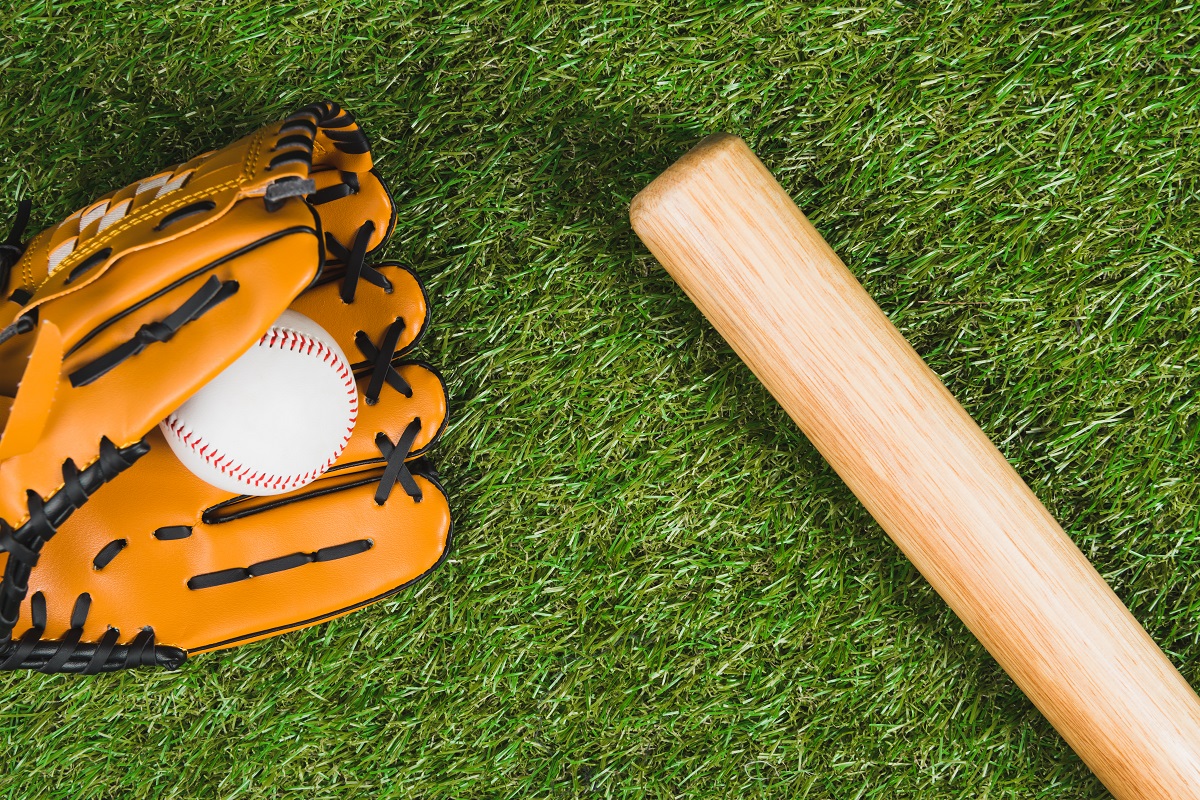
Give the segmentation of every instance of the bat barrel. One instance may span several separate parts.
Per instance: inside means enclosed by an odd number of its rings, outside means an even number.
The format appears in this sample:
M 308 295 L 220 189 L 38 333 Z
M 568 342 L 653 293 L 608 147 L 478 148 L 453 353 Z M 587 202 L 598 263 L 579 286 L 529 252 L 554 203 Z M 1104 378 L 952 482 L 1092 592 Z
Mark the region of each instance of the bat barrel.
M 637 234 L 816 446 L 887 533 L 1117 799 L 1200 798 L 1200 699 L 1006 460 L 901 335 L 752 152 L 736 136 L 711 135 L 648 186 L 633 201 L 630 218 Z

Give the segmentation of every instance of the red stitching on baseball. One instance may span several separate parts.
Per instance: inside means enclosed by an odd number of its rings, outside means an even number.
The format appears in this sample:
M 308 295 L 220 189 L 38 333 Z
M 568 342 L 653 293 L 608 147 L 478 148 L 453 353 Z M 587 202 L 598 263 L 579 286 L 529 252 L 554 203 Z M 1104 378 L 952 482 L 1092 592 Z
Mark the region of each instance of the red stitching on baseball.
M 347 431 L 335 453 L 320 467 L 299 475 L 290 476 L 252 471 L 218 450 L 193 431 L 183 426 L 173 413 L 163 423 L 181 441 L 188 446 L 210 466 L 229 477 L 262 488 L 269 488 L 285 491 L 302 486 L 324 473 L 341 455 L 351 438 L 358 414 L 358 392 L 352 373 L 343 361 L 338 360 L 336 354 L 322 343 L 296 331 L 272 327 L 260 339 L 258 345 L 273 349 L 278 342 L 283 350 L 294 352 L 307 348 L 307 354 L 311 356 L 314 346 L 321 361 L 334 367 L 339 378 L 343 380 L 352 401 Z

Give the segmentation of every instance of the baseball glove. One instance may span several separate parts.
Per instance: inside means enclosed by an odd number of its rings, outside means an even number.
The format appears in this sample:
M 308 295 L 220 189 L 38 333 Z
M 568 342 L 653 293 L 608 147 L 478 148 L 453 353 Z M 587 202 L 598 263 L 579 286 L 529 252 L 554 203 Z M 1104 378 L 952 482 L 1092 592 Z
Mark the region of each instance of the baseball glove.
M 367 257 L 383 243 L 395 223 L 392 201 L 372 162 L 367 140 L 350 115 L 328 101 L 308 107 L 244 139 L 102 198 L 31 240 L 17 261 L 19 232 L 0 248 L 0 277 L 10 295 L 0 322 L 0 409 L 8 412 L 0 439 L 0 668 L 92 673 L 141 666 L 177 667 L 191 653 L 230 647 L 336 617 L 389 595 L 432 570 L 444 556 L 450 539 L 449 506 L 426 454 L 446 424 L 446 391 L 436 371 L 406 358 L 427 326 L 428 302 L 414 273 L 396 264 L 371 266 Z M 320 480 L 285 495 L 238 497 L 201 482 L 180 465 L 156 428 L 157 423 L 255 343 L 288 307 L 313 319 L 331 334 L 351 360 L 360 396 L 360 415 L 351 439 L 333 467 Z

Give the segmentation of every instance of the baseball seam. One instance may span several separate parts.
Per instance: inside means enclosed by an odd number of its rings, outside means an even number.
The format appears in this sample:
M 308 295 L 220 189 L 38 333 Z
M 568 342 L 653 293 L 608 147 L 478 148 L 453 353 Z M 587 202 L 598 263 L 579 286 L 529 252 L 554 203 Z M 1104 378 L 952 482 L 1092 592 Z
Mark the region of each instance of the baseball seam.
M 321 361 L 334 369 L 343 382 L 351 401 L 351 408 L 346 430 L 340 445 L 328 460 L 319 467 L 304 473 L 288 475 L 257 471 L 243 465 L 182 424 L 173 412 L 164 422 L 169 431 L 210 466 L 226 476 L 243 483 L 282 492 L 305 485 L 323 474 L 340 456 L 351 438 L 358 414 L 358 390 L 352 371 L 333 351 L 322 342 L 290 329 L 272 327 L 260 339 L 256 346 L 314 355 Z

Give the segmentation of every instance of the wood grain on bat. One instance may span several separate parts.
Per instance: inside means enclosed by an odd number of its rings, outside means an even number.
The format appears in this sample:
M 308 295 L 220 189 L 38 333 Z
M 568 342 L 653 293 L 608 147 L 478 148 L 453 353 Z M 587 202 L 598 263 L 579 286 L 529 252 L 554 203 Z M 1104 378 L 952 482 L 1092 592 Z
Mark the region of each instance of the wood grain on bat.
M 873 301 L 761 163 L 738 137 L 718 135 L 705 140 L 635 197 L 630 215 L 636 232 L 728 342 L 777 399 L 889 535 L 1104 784 L 1119 799 L 1200 798 L 1200 700 L 1033 493 Z

